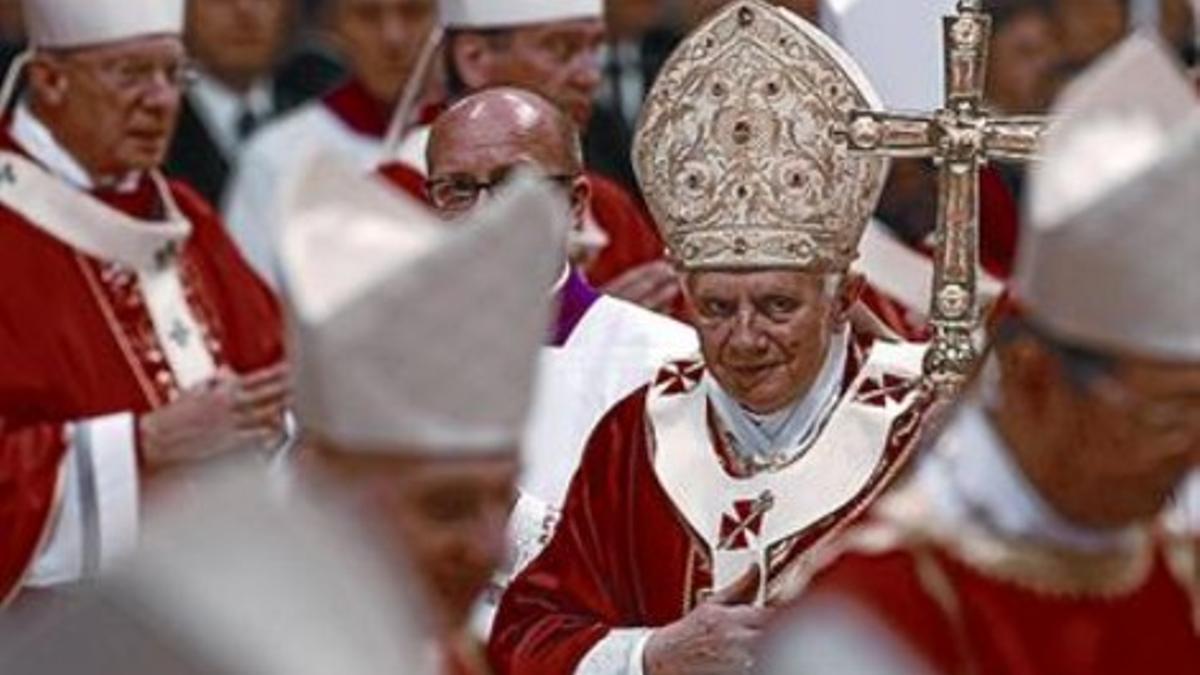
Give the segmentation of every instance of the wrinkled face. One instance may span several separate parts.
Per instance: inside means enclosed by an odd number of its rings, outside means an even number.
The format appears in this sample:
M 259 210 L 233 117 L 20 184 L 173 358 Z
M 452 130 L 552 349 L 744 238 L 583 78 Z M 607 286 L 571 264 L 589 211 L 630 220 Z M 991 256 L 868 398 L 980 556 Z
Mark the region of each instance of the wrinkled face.
M 1035 11 L 1030 11 L 1013 18 L 992 41 L 990 48 L 990 75 L 988 81 L 988 101 L 1008 114 L 1030 114 L 1044 112 L 1052 100 L 1060 62 L 1060 48 L 1054 24 L 1049 16 Z
M 207 69 L 220 77 L 249 81 L 268 74 L 281 47 L 288 7 L 287 0 L 196 0 L 187 4 L 187 39 L 189 52 Z
M 56 137 L 93 176 L 119 176 L 135 170 L 150 169 L 162 164 L 175 128 L 187 67 L 182 41 L 176 37 L 153 37 L 128 41 L 115 45 L 46 54 L 39 57 L 33 66 L 31 76 L 39 113 L 52 128 Z
M 1041 368 L 1043 375 L 1030 379 L 1025 391 L 1037 430 L 1049 441 L 1040 456 L 1026 459 L 1057 506 L 1078 523 L 1101 527 L 1119 527 L 1158 515 L 1190 471 L 1200 466 L 1200 365 L 1172 364 L 1125 360 L 1077 383 L 1064 379 L 1060 362 Z
M 832 287 L 834 278 L 790 270 L 746 272 L 693 272 L 687 276 L 685 285 L 707 366 L 723 388 L 745 408 L 763 414 L 775 412 L 791 404 L 808 391 L 825 362 L 835 332 L 844 326 L 848 294 Z
M 336 42 L 343 51 L 351 71 L 375 98 L 381 101 L 391 101 L 396 98 L 409 77 L 422 46 L 431 30 L 435 16 L 433 0 L 338 0 L 333 17 L 333 31 Z
M 450 459 L 357 455 L 323 451 L 316 463 L 324 483 L 334 488 L 337 496 L 346 498 L 354 515 L 385 541 L 385 549 L 411 564 L 423 579 L 432 601 L 438 606 L 447 632 L 463 628 L 474 604 L 506 557 L 506 522 L 515 502 L 519 463 L 514 452 L 505 452 L 484 458 Z
M 448 127 L 443 119 L 435 126 L 429 147 L 428 165 L 430 173 L 427 189 L 434 207 L 451 221 L 464 216 L 502 187 L 505 181 L 523 169 L 545 177 L 557 187 L 569 192 L 576 230 L 581 227 L 591 190 L 577 162 L 559 140 L 562 134 L 534 127 L 525 130 L 496 116 L 465 121 Z
M 592 103 L 601 78 L 599 53 L 605 38 L 605 25 L 600 19 L 558 22 L 516 29 L 506 33 L 507 39 L 491 39 L 482 43 L 484 50 L 475 63 L 465 64 L 460 60 L 458 68 L 467 86 L 474 90 L 497 86 L 513 86 L 537 93 L 554 103 L 571 117 L 580 128 L 586 128 L 592 112 Z

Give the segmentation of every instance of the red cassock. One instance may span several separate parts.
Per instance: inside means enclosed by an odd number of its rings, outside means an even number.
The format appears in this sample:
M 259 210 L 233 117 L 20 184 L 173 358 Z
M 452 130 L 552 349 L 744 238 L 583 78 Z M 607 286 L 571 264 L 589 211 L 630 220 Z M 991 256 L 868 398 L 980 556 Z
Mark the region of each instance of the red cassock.
M 965 536 L 952 543 L 923 534 L 923 525 L 915 520 L 904 524 L 871 522 L 864 531 L 846 539 L 859 542 L 814 578 L 804 597 L 812 599 L 834 596 L 864 609 L 934 673 L 985 675 L 1104 675 L 1200 673 L 1200 597 L 1193 596 L 1199 580 L 1195 564 L 1196 541 L 1176 540 L 1164 535 L 1151 539 L 1137 557 L 1064 558 L 1024 545 Z
M 166 363 L 135 277 L 114 264 L 87 255 L 31 224 L 8 207 L 0 206 L 0 385 L 0 573 L 0 599 L 14 594 L 53 523 L 61 487 L 61 463 L 68 446 L 65 424 L 119 412 L 141 414 L 168 403 L 179 390 L 174 375 Z M 235 250 L 213 210 L 188 188 L 174 182 L 168 187 L 182 215 L 192 224 L 192 234 L 175 254 L 186 300 L 203 333 L 214 363 L 243 373 L 276 364 L 283 358 L 281 315 L 275 299 Z M 120 212 L 149 223 L 160 218 L 166 209 L 153 182 L 146 176 L 131 193 L 94 193 L 94 198 Z M 26 155 L 6 132 L 0 139 L 0 150 Z
M 656 380 L 617 405 L 594 430 L 567 497 L 559 527 L 545 550 L 512 582 L 503 598 L 489 644 L 489 660 L 499 674 L 569 675 L 599 643 L 618 629 L 660 627 L 684 617 L 713 587 L 722 587 L 754 565 L 769 572 L 759 600 L 769 603 L 830 537 L 855 518 L 904 465 L 930 407 L 928 396 L 914 386 L 920 369 L 919 347 L 887 345 L 859 336 L 853 339 L 837 402 L 818 435 L 794 464 L 746 476 L 722 440 L 719 421 L 703 392 L 704 366 L 697 362 L 675 362 L 662 370 Z M 910 350 L 902 370 L 881 365 L 888 348 Z M 864 425 L 849 421 L 861 413 L 872 419 Z M 834 483 L 847 489 L 825 494 Z

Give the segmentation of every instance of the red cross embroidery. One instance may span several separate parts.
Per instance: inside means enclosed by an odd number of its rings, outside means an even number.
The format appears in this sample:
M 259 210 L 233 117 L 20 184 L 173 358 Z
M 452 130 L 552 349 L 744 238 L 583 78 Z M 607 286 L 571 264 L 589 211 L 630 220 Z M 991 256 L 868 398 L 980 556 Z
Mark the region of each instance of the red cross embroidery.
M 750 547 L 752 537 L 757 538 L 761 533 L 766 514 L 775 507 L 774 495 L 767 489 L 755 500 L 741 500 L 733 502 L 732 513 L 723 514 L 721 521 L 718 549 L 732 551 L 743 550 Z
M 856 401 L 875 407 L 886 407 L 889 402 L 896 403 L 902 403 L 915 386 L 917 382 L 889 374 L 884 374 L 880 377 L 869 379 L 863 383 L 856 397 Z
M 662 387 L 661 395 L 677 395 L 689 393 L 699 384 L 704 372 L 703 364 L 693 361 L 675 361 L 661 369 L 655 381 L 655 387 Z

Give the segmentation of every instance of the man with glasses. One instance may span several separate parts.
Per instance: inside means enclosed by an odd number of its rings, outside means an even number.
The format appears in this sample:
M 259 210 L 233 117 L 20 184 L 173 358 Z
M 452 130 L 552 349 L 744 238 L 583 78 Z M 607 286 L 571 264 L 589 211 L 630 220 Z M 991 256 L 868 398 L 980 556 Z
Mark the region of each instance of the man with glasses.
M 845 537 L 847 552 L 815 578 L 790 623 L 780 629 L 767 673 L 1038 673 L 1077 674 L 1193 672 L 1200 661 L 1199 603 L 1195 537 L 1173 534 L 1159 519 L 1188 472 L 1200 466 L 1200 290 L 1195 265 L 1200 246 L 1194 213 L 1200 208 L 1200 109 L 1178 63 L 1152 38 L 1132 37 L 1066 91 L 1045 145 L 1045 159 L 1032 173 L 1030 225 L 1018 255 L 1015 289 L 1020 313 L 1004 323 L 975 391 L 964 402 L 911 482 L 877 505 L 873 520 Z M 878 649 L 922 666 L 908 670 L 880 660 Z M 834 657 L 831 645 L 873 644 L 860 653 Z
M 136 538 L 139 511 L 148 495 L 187 480 L 186 468 L 224 455 L 275 448 L 283 437 L 289 386 L 277 303 L 237 254 L 212 209 L 187 188 L 164 180 L 158 170 L 170 143 L 188 70 L 181 36 L 184 0 L 35 0 L 24 4 L 32 49 L 27 59 L 27 94 L 5 118 L 0 142 L 0 346 L 0 592 L 5 600 L 22 587 L 50 587 L 87 578 L 127 551 Z
M 511 574 L 535 556 L 551 534 L 569 482 L 579 462 L 587 437 L 606 411 L 642 384 L 669 358 L 686 358 L 697 349 L 694 334 L 687 326 L 623 300 L 599 295 L 586 281 L 577 266 L 564 267 L 552 291 L 558 296 L 558 314 L 544 343 L 533 414 L 523 439 L 526 463 L 520 483 L 523 495 L 510 522 L 510 543 L 514 551 Z M 533 93 L 511 88 L 496 88 L 469 96 L 442 114 L 432 127 L 428 153 L 430 176 L 427 189 L 433 205 L 452 222 L 479 209 L 487 213 L 487 202 L 514 173 L 531 169 L 570 198 L 572 227 L 580 229 L 592 198 L 592 183 L 584 173 L 581 144 L 575 123 L 550 102 Z
M 581 129 L 586 129 L 592 113 L 593 99 L 601 82 L 600 55 L 606 33 L 601 0 L 439 0 L 438 9 L 446 32 L 443 45 L 447 90 L 451 100 L 491 87 L 513 86 L 535 92 L 558 106 Z M 642 207 L 616 183 L 589 171 L 592 196 L 584 223 L 582 246 L 576 248 L 576 262 L 589 281 L 606 292 L 654 310 L 669 311 L 675 308 L 680 288 L 672 269 L 663 259 L 663 246 Z M 429 173 L 425 158 L 429 132 L 427 125 L 412 131 L 384 166 L 384 173 L 395 182 L 410 189 Z

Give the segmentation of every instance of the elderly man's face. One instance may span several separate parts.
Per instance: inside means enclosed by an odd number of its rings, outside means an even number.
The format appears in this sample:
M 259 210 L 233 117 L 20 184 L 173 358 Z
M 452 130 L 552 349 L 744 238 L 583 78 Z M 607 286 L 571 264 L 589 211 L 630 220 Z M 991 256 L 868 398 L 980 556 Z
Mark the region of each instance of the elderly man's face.
M 384 542 L 384 549 L 413 565 L 422 578 L 432 600 L 437 604 L 445 630 L 463 629 L 472 608 L 496 571 L 506 560 L 506 522 L 516 499 L 516 482 L 520 471 L 516 452 L 510 449 L 480 458 L 448 459 L 411 455 L 406 457 L 314 451 L 301 458 L 302 470 L 314 471 L 318 484 L 332 490 L 333 498 L 344 501 L 355 517 Z
M 58 138 L 91 174 L 102 176 L 118 176 L 130 171 L 151 169 L 162 163 L 173 135 L 186 76 L 186 60 L 182 41 L 175 37 L 154 37 L 127 41 L 116 45 L 45 55 L 34 66 L 34 85 L 39 103 Z
M 411 73 L 418 55 L 435 19 L 434 0 L 336 0 L 333 18 L 333 33 L 348 62 L 351 71 L 374 97 L 381 101 L 391 101 L 398 95 Z
M 599 54 L 606 34 L 604 22 L 597 19 L 557 22 L 515 29 L 506 33 L 501 39 L 488 39 L 481 44 L 484 50 L 479 58 L 467 64 L 460 61 L 458 67 L 467 85 L 474 89 L 498 86 L 512 86 L 535 92 L 554 103 L 571 117 L 580 128 L 586 128 L 591 116 L 593 100 L 601 79 Z
M 833 285 L 834 277 L 795 271 L 776 270 L 748 272 L 693 272 L 686 277 L 686 288 L 706 364 L 722 387 L 746 409 L 763 414 L 779 411 L 797 400 L 811 387 L 826 359 L 834 335 L 844 324 L 850 301 L 862 280 L 853 279 L 840 286 Z
M 289 0 L 199 0 L 188 3 L 187 37 L 189 52 L 208 70 L 220 78 L 232 80 L 243 87 L 255 79 L 268 75 L 281 48 L 284 35 L 285 21 L 289 8 Z

